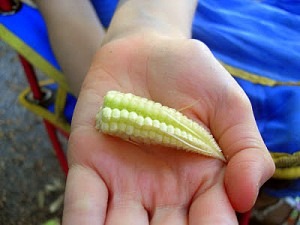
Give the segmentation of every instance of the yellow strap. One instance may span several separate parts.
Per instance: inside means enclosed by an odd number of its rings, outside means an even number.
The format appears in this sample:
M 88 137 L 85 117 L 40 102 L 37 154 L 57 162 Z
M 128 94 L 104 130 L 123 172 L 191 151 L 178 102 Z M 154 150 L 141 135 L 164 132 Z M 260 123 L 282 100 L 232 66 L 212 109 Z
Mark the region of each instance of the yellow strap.
M 69 88 L 67 84 L 64 76 L 61 71 L 58 70 L 40 55 L 33 49 L 24 42 L 18 37 L 6 28 L 4 25 L 0 24 L 0 38 L 5 42 L 11 46 L 13 48 L 20 54 L 26 58 L 30 63 L 40 70 L 60 84 L 64 89 L 69 90 Z
M 62 119 L 64 117 L 56 117 L 58 116 L 54 113 L 52 113 L 45 108 L 38 105 L 27 100 L 26 97 L 30 91 L 29 87 L 28 89 L 27 87 L 19 96 L 19 102 L 25 107 L 37 115 L 49 121 L 67 133 L 70 133 L 70 125 L 66 120 Z M 51 83 L 51 81 L 44 81 L 46 82 L 41 82 L 43 86 L 44 85 Z
M 275 164 L 276 166 L 276 168 L 289 168 L 293 167 L 300 166 L 300 151 L 298 151 L 293 154 L 283 153 L 271 153 Z
M 63 118 L 65 105 L 66 103 L 67 91 L 61 87 L 59 86 L 57 90 L 55 102 L 55 114 L 57 118 L 57 119 L 62 118 Z
M 276 166 L 276 170 L 274 176 L 273 174 L 273 178 L 284 179 L 295 179 L 300 178 L 300 151 L 292 154 L 284 153 L 271 153 L 273 159 Z
M 255 84 L 259 84 L 267 86 L 300 86 L 300 81 L 286 81 L 288 82 L 280 81 L 276 80 L 265 77 L 251 73 L 248 72 L 241 69 L 236 68 L 222 62 L 221 63 L 229 73 L 235 77 L 250 81 L 251 82 Z
M 286 180 L 299 179 L 300 177 L 300 166 L 296 167 L 290 168 L 277 168 L 273 176 L 273 178 L 280 179 L 288 179 Z
M 279 179 L 295 179 L 300 178 L 300 152 L 297 152 L 293 154 L 281 153 L 271 153 L 276 166 L 276 170 L 273 177 Z M 261 76 L 247 72 L 243 70 L 230 66 L 224 63 L 221 64 L 226 68 L 226 70 L 235 77 L 243 79 L 251 82 L 257 84 L 268 86 L 300 86 L 300 81 L 295 81 L 297 82 L 292 81 L 288 82 L 280 81 Z

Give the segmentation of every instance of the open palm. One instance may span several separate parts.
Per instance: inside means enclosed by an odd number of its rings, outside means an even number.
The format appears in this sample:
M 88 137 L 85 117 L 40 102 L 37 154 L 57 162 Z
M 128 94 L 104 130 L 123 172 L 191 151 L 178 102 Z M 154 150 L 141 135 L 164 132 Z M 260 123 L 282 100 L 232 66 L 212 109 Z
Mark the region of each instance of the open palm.
M 107 225 L 120 224 L 183 224 L 237 224 L 235 212 L 248 210 L 254 203 L 259 187 L 271 176 L 274 169 L 272 161 L 256 127 L 249 101 L 241 89 L 232 78 L 213 57 L 208 49 L 200 41 L 140 35 L 116 40 L 103 46 L 96 55 L 89 73 L 86 78 L 79 97 L 73 120 L 68 152 L 70 170 L 68 175 L 63 224 L 103 224 Z M 200 155 L 158 146 L 138 145 L 99 133 L 95 128 L 95 116 L 102 103 L 103 97 L 110 90 L 129 92 L 145 97 L 182 111 L 185 115 L 210 129 L 228 160 L 227 165 L 218 160 Z

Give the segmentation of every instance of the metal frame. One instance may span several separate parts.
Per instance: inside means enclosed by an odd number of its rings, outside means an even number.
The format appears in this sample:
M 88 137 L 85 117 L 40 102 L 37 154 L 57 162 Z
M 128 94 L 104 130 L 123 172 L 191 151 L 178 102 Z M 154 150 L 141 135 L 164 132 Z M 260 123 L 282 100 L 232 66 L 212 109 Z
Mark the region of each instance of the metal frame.
M 58 137 L 58 132 L 62 133 L 66 138 L 70 135 L 66 133 L 49 121 L 43 118 L 44 125 L 50 140 L 53 147 L 58 161 L 63 172 L 67 175 L 68 171 L 68 166 L 66 156 L 63 149 Z M 22 65 L 28 82 L 32 93 L 32 100 L 36 104 L 40 104 L 47 100 L 47 93 L 43 90 L 39 84 L 35 71 L 32 65 L 23 56 L 19 55 L 19 58 Z M 0 0 L 0 13 L 8 16 L 13 14 L 17 12 L 17 11 L 21 6 L 21 2 L 14 0 Z

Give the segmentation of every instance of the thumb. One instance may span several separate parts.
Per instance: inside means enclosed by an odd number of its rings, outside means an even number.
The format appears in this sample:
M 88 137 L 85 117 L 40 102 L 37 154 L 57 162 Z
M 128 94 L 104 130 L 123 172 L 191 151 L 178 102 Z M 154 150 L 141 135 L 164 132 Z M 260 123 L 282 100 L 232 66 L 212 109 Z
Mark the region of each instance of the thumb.
M 273 175 L 275 168 L 274 163 L 264 143 L 257 127 L 250 102 L 247 97 L 241 93 L 233 98 L 228 99 L 227 104 L 223 105 L 223 107 L 219 107 L 219 110 L 214 119 L 215 123 L 215 127 L 218 125 L 217 139 L 223 151 L 225 156 L 228 160 L 228 164 L 225 173 L 224 181 L 227 194 L 234 209 L 239 212 L 244 212 L 249 210 L 255 204 L 259 189 L 263 183 L 269 179 Z
M 274 164 L 271 158 L 265 154 L 263 148 L 265 147 L 263 146 L 250 147 L 246 149 L 241 150 L 230 159 L 227 166 L 224 179 L 226 191 L 232 205 L 235 210 L 239 212 L 246 212 L 252 208 L 256 200 L 258 193 L 259 189 L 263 184 L 266 181 L 271 177 L 274 172 Z

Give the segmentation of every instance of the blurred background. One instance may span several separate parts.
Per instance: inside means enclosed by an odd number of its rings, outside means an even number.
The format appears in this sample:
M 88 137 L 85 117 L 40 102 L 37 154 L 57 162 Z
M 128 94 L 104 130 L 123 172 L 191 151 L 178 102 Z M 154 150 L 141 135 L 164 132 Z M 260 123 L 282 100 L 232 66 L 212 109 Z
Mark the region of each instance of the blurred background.
M 28 86 L 25 76 L 17 55 L 11 48 L 4 43 L 0 41 L 0 76 L 1 80 L 0 85 L 0 225 L 24 225 L 53 224 L 61 219 L 65 176 L 61 170 L 55 156 L 41 119 L 21 106 L 18 102 L 18 96 L 22 90 Z M 37 71 L 40 80 L 46 79 L 41 72 Z M 64 145 L 66 150 L 66 141 L 62 139 Z

